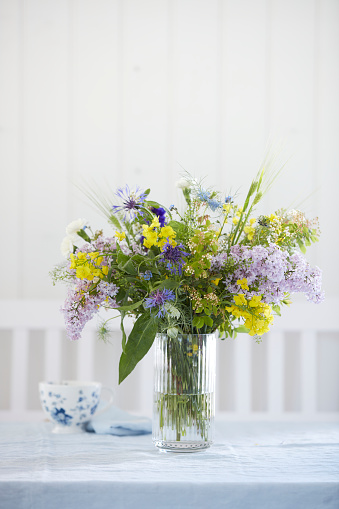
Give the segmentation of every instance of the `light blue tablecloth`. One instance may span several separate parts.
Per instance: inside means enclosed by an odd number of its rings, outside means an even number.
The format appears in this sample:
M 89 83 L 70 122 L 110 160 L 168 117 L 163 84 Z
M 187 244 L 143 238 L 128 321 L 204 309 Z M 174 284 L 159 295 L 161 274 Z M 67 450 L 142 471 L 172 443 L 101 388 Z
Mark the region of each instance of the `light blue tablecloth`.
M 120 437 L 90 433 L 69 436 L 51 434 L 51 425 L 47 423 L 31 424 L 0 424 L 0 508 L 5 509 L 189 509 L 205 508 L 216 509 L 339 509 L 339 424 L 238 423 L 216 422 L 216 443 L 206 451 L 188 454 L 161 453 L 153 446 L 150 435 Z

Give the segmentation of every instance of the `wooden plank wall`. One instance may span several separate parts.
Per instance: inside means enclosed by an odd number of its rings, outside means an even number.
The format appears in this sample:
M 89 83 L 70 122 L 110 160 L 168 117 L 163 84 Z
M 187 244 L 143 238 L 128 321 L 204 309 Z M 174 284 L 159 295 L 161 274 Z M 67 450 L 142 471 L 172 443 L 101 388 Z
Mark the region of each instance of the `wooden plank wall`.
M 85 182 L 103 189 L 127 184 L 153 188 L 151 196 L 167 205 L 181 200 L 174 184 L 183 168 L 225 192 L 238 193 L 240 199 L 264 155 L 268 141 L 283 142 L 282 161 L 290 159 L 283 176 L 263 203 L 263 210 L 270 212 L 282 206 L 294 206 L 313 193 L 302 206 L 308 214 L 321 217 L 322 242 L 309 249 L 309 260 L 324 269 L 324 288 L 329 299 L 337 299 L 337 253 L 339 248 L 337 198 L 339 167 L 339 4 L 337 0 L 77 0 L 0 0 L 0 94 L 1 250 L 0 314 L 4 312 L 2 304 L 9 299 L 32 300 L 61 299 L 66 295 L 64 286 L 52 287 L 48 272 L 62 260 L 59 249 L 66 225 L 79 217 L 86 217 L 95 229 L 104 227 L 104 220 L 89 204 L 77 187 Z M 281 388 L 284 368 L 268 348 L 254 354 L 258 366 L 267 358 L 277 386 Z M 291 362 L 291 385 L 287 388 L 289 409 L 297 408 L 301 399 L 293 393 L 293 381 L 298 379 L 297 367 Z M 332 338 L 323 339 L 323 367 L 336 350 L 337 331 Z M 291 336 L 285 345 L 291 359 L 297 359 L 306 338 L 295 340 Z M 255 406 L 260 409 L 265 403 L 260 395 L 260 379 L 254 379 L 253 384 Z M 56 331 L 51 330 L 46 345 L 46 365 L 55 368 L 48 344 L 54 343 Z M 275 400 L 269 388 L 264 400 L 277 410 L 284 405 L 283 396 Z M 223 383 L 226 409 L 235 404 L 234 393 L 227 389 L 227 376 Z M 326 408 L 336 405 L 323 388 L 321 404 Z M 26 342 L 19 331 L 14 343 L 19 355 Z M 131 382 L 128 402 L 131 407 L 139 407 Z M 58 361 L 67 375 L 64 352 Z M 282 349 L 282 339 L 277 331 L 276 348 Z M 242 397 L 242 408 L 248 407 L 248 394 Z M 326 379 L 326 369 L 321 367 L 322 376 Z M 235 368 L 225 359 L 230 371 Z M 314 363 L 311 352 L 307 362 Z M 245 346 L 243 355 L 250 360 Z M 308 375 L 303 371 L 304 386 Z M 73 355 L 68 352 L 71 367 Z

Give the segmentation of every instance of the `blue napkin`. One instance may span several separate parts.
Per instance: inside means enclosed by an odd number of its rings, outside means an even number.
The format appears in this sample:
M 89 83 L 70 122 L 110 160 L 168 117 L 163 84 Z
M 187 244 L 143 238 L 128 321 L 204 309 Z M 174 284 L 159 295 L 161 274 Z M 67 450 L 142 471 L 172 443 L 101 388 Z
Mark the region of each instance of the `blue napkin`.
M 139 435 L 148 434 L 152 432 L 152 426 L 151 419 L 144 417 L 140 417 L 132 415 L 112 405 L 108 410 L 97 416 L 87 423 L 86 427 L 86 431 L 93 432 L 100 434 L 109 434 L 118 436 Z

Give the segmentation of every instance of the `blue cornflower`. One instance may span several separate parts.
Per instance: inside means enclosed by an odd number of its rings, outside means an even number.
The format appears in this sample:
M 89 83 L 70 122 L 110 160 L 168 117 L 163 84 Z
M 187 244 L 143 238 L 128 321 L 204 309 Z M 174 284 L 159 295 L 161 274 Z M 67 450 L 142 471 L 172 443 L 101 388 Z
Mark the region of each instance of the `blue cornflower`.
M 161 207 L 157 208 L 153 207 L 151 207 L 151 211 L 156 214 L 159 220 L 159 223 L 161 227 L 164 227 L 166 223 L 166 210 Z
M 207 203 L 210 209 L 214 212 L 217 208 L 221 207 L 221 204 L 216 200 L 210 197 L 210 193 L 204 189 L 203 188 L 198 191 L 197 196 L 200 200 Z
M 162 249 L 162 257 L 160 260 L 167 263 L 167 268 L 171 273 L 182 275 L 182 266 L 186 263 L 184 259 L 186 257 L 190 254 L 184 251 L 183 252 L 184 245 L 180 244 L 173 247 L 168 241 L 164 245 Z
M 123 188 L 119 188 L 115 194 L 123 201 L 122 205 L 113 205 L 112 209 L 114 213 L 119 212 L 125 212 L 124 219 L 125 221 L 127 216 L 129 213 L 129 219 L 132 220 L 136 217 L 139 212 L 139 208 L 143 206 L 147 195 L 138 187 L 136 187 L 135 191 L 130 190 L 129 186 L 127 185 Z
M 145 280 L 150 280 L 153 276 L 152 272 L 149 270 L 148 270 L 144 273 L 140 274 L 140 278 L 141 277 Z
M 226 197 L 225 196 L 225 201 L 226 205 L 227 203 L 231 203 L 232 199 L 232 196 L 230 195 Z
M 150 297 L 145 299 L 145 307 L 149 309 L 151 308 L 158 307 L 158 311 L 157 316 L 161 318 L 165 316 L 166 312 L 165 304 L 166 302 L 175 300 L 175 295 L 173 291 L 166 289 L 160 290 L 158 289 L 150 294 Z
M 197 196 L 200 200 L 206 202 L 210 199 L 210 197 L 209 192 L 202 188 L 198 191 Z

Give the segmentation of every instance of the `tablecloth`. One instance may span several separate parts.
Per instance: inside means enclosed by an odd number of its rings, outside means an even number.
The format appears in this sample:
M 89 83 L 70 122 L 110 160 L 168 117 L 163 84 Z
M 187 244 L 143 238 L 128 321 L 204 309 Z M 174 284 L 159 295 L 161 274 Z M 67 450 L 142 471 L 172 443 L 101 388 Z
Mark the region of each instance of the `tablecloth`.
M 200 452 L 181 454 L 160 452 L 153 446 L 150 435 L 120 437 L 90 433 L 75 435 L 52 435 L 50 423 L 0 423 L 0 509 L 110 509 L 153 509 L 227 508 L 238 509 L 339 509 L 339 425 L 335 423 L 273 423 L 249 422 L 239 423 L 220 421 L 216 423 L 216 440 L 211 448 Z

